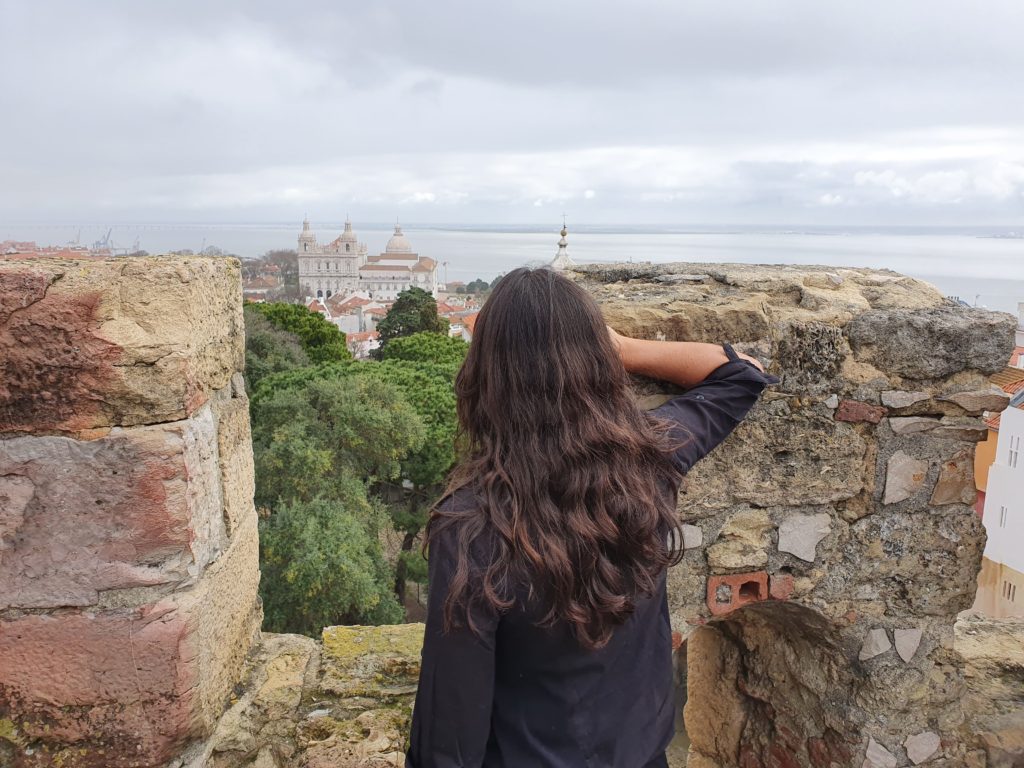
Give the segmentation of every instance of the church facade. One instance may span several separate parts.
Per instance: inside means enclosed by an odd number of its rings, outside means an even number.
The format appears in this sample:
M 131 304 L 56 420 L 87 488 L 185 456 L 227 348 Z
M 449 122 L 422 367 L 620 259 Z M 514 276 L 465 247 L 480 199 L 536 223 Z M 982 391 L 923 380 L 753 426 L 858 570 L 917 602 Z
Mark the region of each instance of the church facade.
M 437 278 L 437 261 L 415 252 L 398 224 L 383 253 L 370 256 L 366 245 L 358 241 L 350 221 L 346 220 L 343 233 L 331 242 L 319 244 L 307 218 L 303 223 L 297 246 L 300 284 L 311 298 L 326 299 L 336 294 L 347 295 L 360 292 L 375 300 L 389 301 L 397 298 L 398 294 L 410 287 L 419 287 L 436 297 L 441 287 Z

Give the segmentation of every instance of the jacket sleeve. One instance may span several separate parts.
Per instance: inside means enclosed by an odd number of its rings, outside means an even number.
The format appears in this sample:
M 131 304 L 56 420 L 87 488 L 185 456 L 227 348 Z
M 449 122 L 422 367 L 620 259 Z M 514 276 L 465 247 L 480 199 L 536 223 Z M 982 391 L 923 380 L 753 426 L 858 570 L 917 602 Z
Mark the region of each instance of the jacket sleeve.
M 714 370 L 707 378 L 684 393 L 671 399 L 651 412 L 673 424 L 670 435 L 682 443 L 674 455 L 676 466 L 684 473 L 725 439 L 742 420 L 757 401 L 765 387 L 780 382 L 777 377 L 765 374 L 751 363 L 738 357 L 730 345 L 724 346 L 729 360 Z
M 455 535 L 452 529 L 445 529 L 432 541 L 429 556 L 428 610 L 419 684 L 414 706 L 409 750 L 406 757 L 406 768 L 477 768 L 483 765 L 490 731 L 495 669 L 495 642 L 499 616 L 492 611 L 477 607 L 473 614 L 478 636 L 464 626 L 444 633 L 444 606 L 456 561 Z

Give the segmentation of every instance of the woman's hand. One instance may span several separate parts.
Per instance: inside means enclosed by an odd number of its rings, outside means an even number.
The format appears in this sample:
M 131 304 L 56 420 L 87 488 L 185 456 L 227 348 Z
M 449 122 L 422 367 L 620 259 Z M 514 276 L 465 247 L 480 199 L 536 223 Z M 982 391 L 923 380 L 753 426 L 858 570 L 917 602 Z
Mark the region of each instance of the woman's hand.
M 736 352 L 737 356 L 741 359 L 745 360 L 751 363 L 763 373 L 765 372 L 763 365 L 760 361 L 753 357 L 744 353 Z

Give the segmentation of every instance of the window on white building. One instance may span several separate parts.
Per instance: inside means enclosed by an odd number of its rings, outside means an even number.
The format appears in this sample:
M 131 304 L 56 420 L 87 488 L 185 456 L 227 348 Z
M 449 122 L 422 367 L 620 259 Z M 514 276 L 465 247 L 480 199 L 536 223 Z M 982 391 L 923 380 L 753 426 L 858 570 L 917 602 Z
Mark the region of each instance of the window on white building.
M 1002 587 L 1002 594 L 1003 598 L 1010 602 L 1015 602 L 1016 590 L 1016 585 L 1004 580 Z
M 1000 506 L 999 523 L 999 527 L 1005 528 L 1006 526 L 1008 511 L 1007 507 L 1003 505 Z
M 1016 468 L 1019 459 L 1021 436 L 1011 436 L 1009 442 L 1009 448 L 1008 465 L 1012 468 Z

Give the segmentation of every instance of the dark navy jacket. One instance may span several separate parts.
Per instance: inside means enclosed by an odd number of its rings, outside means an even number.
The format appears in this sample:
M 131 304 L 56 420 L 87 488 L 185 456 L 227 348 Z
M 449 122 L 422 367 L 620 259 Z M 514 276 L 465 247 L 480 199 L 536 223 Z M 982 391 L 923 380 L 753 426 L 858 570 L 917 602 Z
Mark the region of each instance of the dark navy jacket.
M 606 647 L 595 651 L 582 649 L 567 626 L 536 627 L 541 608 L 529 604 L 524 593 L 513 609 L 501 615 L 474 610 L 479 637 L 464 629 L 443 633 L 443 608 L 455 562 L 455 537 L 450 527 L 432 542 L 429 560 L 428 614 L 419 687 L 414 708 L 407 768 L 651 768 L 665 765 L 664 752 L 673 735 L 674 708 L 671 636 L 664 573 L 653 597 L 637 600 L 635 613 L 615 630 Z M 766 385 L 777 382 L 727 349 L 731 358 L 699 384 L 654 410 L 655 414 L 676 423 L 675 436 L 687 441 L 674 458 L 683 473 L 721 442 L 747 414 Z M 445 501 L 443 505 L 473 505 L 472 492 L 464 488 Z

